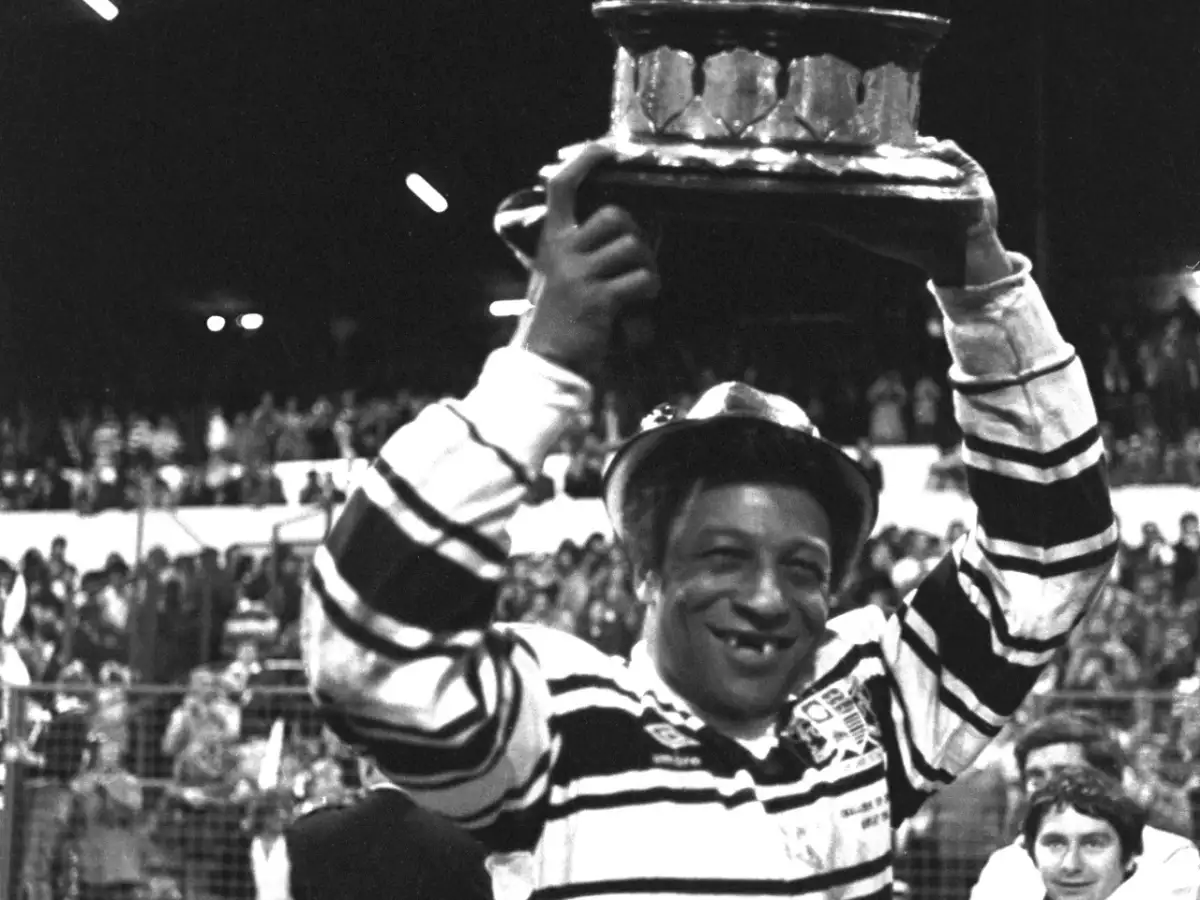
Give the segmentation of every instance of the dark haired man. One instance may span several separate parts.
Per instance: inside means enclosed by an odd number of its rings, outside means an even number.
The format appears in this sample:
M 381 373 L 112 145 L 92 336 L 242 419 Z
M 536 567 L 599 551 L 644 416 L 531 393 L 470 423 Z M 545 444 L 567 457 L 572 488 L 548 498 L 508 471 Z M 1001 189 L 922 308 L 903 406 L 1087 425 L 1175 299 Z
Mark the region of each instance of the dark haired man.
M 877 252 L 921 266 L 938 286 L 978 522 L 890 619 L 873 607 L 829 619 L 831 604 L 875 523 L 878 498 L 858 463 L 820 436 L 797 404 L 738 383 L 712 387 L 683 418 L 664 410 L 618 451 L 605 476 L 604 498 L 616 532 L 632 559 L 640 599 L 649 606 L 647 637 L 626 664 L 552 629 L 491 624 L 507 552 L 506 525 L 569 422 L 586 407 L 619 310 L 657 292 L 656 263 L 638 225 L 622 210 L 607 206 L 579 222 L 575 190 L 606 152 L 592 146 L 551 177 L 531 291 L 533 306 L 510 347 L 494 352 L 469 396 L 435 404 L 390 438 L 317 555 L 304 617 L 306 667 L 315 696 L 337 734 L 367 753 L 417 801 L 461 824 L 492 851 L 489 866 L 498 895 L 524 897 L 887 896 L 891 889 L 892 829 L 965 768 L 998 732 L 1099 590 L 1115 551 L 1116 536 L 1095 413 L 1081 365 L 1055 326 L 1021 256 L 1005 252 L 997 236 L 994 197 L 968 221 L 944 204 L 923 205 L 905 220 L 842 220 L 837 230 Z M 951 144 L 933 150 L 968 171 L 981 196 L 992 198 L 982 168 Z
M 1048 900 L 1109 900 L 1135 875 L 1142 852 L 1146 812 L 1124 793 L 1120 783 L 1088 767 L 1062 769 L 1032 795 L 1023 823 L 1022 834 L 1029 856 L 1040 874 Z M 1142 883 L 1139 896 L 1150 898 L 1191 897 L 1195 895 L 1172 893 L 1163 886 Z
M 1123 780 L 1126 766 L 1125 755 L 1108 727 L 1089 716 L 1064 711 L 1046 716 L 1032 723 L 1017 741 L 1015 752 L 1023 792 L 1028 798 L 1065 768 L 1087 767 L 1119 783 Z M 1137 871 L 1114 896 L 1136 900 L 1141 897 L 1194 898 L 1200 895 L 1200 853 L 1191 841 L 1147 825 L 1144 831 L 1144 852 Z M 971 900 L 1042 900 L 1044 888 L 1028 852 L 1024 837 L 1019 837 L 1014 843 L 995 852 L 988 861 L 971 894 Z

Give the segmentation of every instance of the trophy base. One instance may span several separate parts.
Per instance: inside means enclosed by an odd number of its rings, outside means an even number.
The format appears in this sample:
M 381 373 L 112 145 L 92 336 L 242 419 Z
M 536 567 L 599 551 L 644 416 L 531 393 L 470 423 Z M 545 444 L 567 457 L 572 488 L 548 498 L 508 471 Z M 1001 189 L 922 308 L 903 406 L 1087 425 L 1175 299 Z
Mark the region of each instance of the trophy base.
M 839 152 L 827 146 L 812 150 L 771 148 L 741 149 L 687 145 L 654 145 L 609 138 L 598 141 L 614 149 L 614 160 L 598 165 L 578 192 L 579 214 L 584 215 L 604 204 L 621 206 L 634 212 L 659 216 L 730 221 L 817 221 L 852 204 L 856 210 L 878 206 L 881 214 L 898 215 L 905 204 L 948 204 L 962 207 L 965 215 L 982 204 L 982 199 L 961 170 L 918 151 Z M 578 147 L 563 148 L 561 159 L 573 156 Z M 541 172 L 545 178 L 557 167 L 548 167 Z

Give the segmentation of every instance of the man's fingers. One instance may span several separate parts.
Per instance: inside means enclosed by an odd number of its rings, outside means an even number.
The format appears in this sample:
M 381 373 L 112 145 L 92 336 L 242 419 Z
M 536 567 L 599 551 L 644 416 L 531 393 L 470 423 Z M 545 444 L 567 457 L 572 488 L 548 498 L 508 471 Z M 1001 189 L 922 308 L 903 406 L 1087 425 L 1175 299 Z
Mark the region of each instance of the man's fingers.
M 639 233 L 638 225 L 632 216 L 623 209 L 613 206 L 603 206 L 579 225 L 576 237 L 576 249 L 586 252 L 598 249 L 625 235 L 635 235 Z
M 612 158 L 614 154 L 608 147 L 595 143 L 587 144 L 574 158 L 565 163 L 548 181 L 546 189 L 547 205 L 544 232 L 551 234 L 561 233 L 576 225 L 575 210 L 575 199 L 579 186 L 596 165 Z
M 655 270 L 655 256 L 641 239 L 627 233 L 590 254 L 588 261 L 588 267 L 594 277 L 614 277 L 633 270 L 640 269 Z
M 622 306 L 635 302 L 654 299 L 658 295 L 660 288 L 660 283 L 658 273 L 651 269 L 642 268 L 627 273 L 611 280 L 609 284 L 610 290 L 620 301 Z

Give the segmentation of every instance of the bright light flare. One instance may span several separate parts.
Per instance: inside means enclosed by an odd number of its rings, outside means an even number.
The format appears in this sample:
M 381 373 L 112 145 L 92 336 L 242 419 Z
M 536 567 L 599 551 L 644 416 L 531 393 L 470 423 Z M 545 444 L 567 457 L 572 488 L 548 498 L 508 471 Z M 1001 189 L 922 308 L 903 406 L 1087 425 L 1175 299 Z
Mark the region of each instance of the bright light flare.
M 119 9 L 109 0 L 83 0 L 83 2 L 93 10 L 98 15 L 107 21 L 111 21 L 116 18 L 119 13 Z
M 255 331 L 262 327 L 264 320 L 263 316 L 258 313 L 248 313 L 241 315 L 238 319 L 238 324 L 243 330 L 250 331 Z
M 490 314 L 495 317 L 514 317 L 522 315 L 533 307 L 527 299 L 494 300 L 489 307 Z
M 446 211 L 448 207 L 448 202 L 424 177 L 416 173 L 410 173 L 405 180 L 407 188 L 433 211 L 440 214 Z
M 209 331 L 215 333 L 222 331 L 225 327 L 226 321 L 224 317 L 219 315 L 210 315 L 206 321 L 206 325 Z

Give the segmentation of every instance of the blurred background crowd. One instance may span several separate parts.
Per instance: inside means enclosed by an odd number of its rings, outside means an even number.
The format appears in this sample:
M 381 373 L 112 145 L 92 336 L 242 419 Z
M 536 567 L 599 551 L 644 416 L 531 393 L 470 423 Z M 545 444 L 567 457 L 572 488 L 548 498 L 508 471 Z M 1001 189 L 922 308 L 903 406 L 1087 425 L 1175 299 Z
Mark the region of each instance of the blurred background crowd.
M 287 496 L 272 467 L 279 462 L 372 459 L 388 435 L 418 414 L 433 397 L 407 390 L 367 395 L 348 390 L 318 397 L 309 406 L 293 395 L 280 404 L 267 392 L 252 409 L 229 412 L 220 407 L 160 410 L 85 405 L 72 415 L 39 416 L 21 408 L 0 419 L 0 509 L 100 511 L 113 508 L 338 503 L 346 484 L 313 470 L 294 496 Z M 1171 315 L 1106 333 L 1107 349 L 1090 372 L 1102 414 L 1114 485 L 1167 483 L 1200 485 L 1200 319 L 1186 303 Z M 823 433 L 847 445 L 937 444 L 944 453 L 929 475 L 931 487 L 959 490 L 964 482 L 946 377 L 912 363 L 865 379 L 814 376 L 805 389 L 795 383 L 793 366 L 768 356 L 728 371 L 707 367 L 663 379 L 664 383 L 688 386 L 674 391 L 670 402 L 685 410 L 697 395 L 719 380 L 735 377 L 798 398 Z M 606 453 L 624 436 L 633 432 L 648 409 L 632 391 L 601 390 L 593 414 L 580 422 L 559 448 L 573 457 L 567 492 L 574 496 L 595 496 Z

